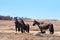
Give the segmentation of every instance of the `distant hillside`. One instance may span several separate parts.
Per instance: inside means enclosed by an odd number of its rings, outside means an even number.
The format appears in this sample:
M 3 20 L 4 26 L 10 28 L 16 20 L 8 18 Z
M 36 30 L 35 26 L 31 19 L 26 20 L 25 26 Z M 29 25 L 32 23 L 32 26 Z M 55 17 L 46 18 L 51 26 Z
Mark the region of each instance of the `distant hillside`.
M 8 16 L 1 16 L 0 14 L 0 20 L 12 20 L 12 17 Z
M 9 16 L 1 16 L 0 14 L 0 20 L 14 20 L 15 16 L 14 18 Z M 27 17 L 23 18 L 25 17 L 18 17 L 19 20 L 20 18 L 24 20 L 32 20 L 29 18 L 25 18 Z
M 9 16 L 4 16 L 0 15 L 0 20 L 14 20 L 15 16 L 14 18 Z M 23 17 L 17 17 L 18 19 L 22 18 L 20 19 L 27 20 L 33 20 L 31 18 Z M 46 20 L 50 21 L 49 20 L 53 21 L 57 21 L 57 19 L 44 19 Z M 34 19 L 37 20 L 45 20 L 43 19 Z

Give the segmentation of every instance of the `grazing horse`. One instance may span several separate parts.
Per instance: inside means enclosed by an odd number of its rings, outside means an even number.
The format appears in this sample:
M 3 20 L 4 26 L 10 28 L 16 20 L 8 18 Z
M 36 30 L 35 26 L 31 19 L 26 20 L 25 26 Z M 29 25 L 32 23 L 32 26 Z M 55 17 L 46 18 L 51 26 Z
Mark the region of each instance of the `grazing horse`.
M 20 31 L 20 29 L 23 34 L 26 30 L 27 33 L 29 33 L 29 24 L 26 24 L 26 26 L 24 22 L 21 18 L 21 22 L 18 21 L 16 17 L 15 20 L 16 18 L 15 23 L 15 27 L 16 31 Z
M 42 24 L 38 22 L 35 20 L 34 21 L 33 26 L 35 25 L 39 25 L 38 26 L 41 31 L 41 33 L 45 33 L 46 32 L 42 30 L 44 30 L 49 29 L 50 33 L 51 34 L 55 33 L 54 32 L 53 24 L 49 23 L 50 24 L 46 24 L 42 23 Z

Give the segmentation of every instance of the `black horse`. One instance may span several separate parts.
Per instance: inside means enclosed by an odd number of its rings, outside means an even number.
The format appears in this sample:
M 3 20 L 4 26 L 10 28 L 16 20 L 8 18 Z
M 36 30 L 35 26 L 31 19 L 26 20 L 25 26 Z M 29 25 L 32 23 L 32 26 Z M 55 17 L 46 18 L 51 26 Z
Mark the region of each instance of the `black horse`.
M 25 24 L 27 25 L 23 24 L 24 22 L 21 18 L 21 22 L 18 21 L 16 17 L 15 19 L 15 27 L 16 31 L 21 31 L 23 34 L 25 31 L 29 33 L 29 24 Z
M 39 25 L 38 26 L 41 31 L 41 33 L 45 33 L 46 32 L 42 30 L 50 29 L 49 30 L 52 35 L 54 32 L 53 24 L 49 23 L 49 24 L 40 23 L 35 20 L 34 21 L 33 26 L 35 25 Z
M 22 24 L 18 22 L 17 17 L 15 19 L 15 25 L 16 33 L 18 31 L 19 32 L 22 26 Z

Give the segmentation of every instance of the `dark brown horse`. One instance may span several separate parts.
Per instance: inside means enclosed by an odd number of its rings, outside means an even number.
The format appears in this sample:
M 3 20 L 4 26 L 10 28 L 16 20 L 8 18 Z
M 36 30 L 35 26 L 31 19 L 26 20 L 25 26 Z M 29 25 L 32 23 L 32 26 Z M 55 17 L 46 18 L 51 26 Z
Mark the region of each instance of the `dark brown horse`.
M 22 25 L 21 29 L 23 33 L 24 30 L 24 33 L 26 29 L 26 32 L 30 33 L 29 32 L 29 24 L 25 24 L 23 20 L 21 19 L 20 18 Z
M 35 25 L 39 25 L 38 26 L 41 31 L 41 33 L 42 33 L 46 32 L 42 30 L 50 29 L 49 30 L 52 35 L 54 32 L 53 24 L 50 23 L 48 24 L 41 23 L 35 20 L 34 21 L 33 26 Z

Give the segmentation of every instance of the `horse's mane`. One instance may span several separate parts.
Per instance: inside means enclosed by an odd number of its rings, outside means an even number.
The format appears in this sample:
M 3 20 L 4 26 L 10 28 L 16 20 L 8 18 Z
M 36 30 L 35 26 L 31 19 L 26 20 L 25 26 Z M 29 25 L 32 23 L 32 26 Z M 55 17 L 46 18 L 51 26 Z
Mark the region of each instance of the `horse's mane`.
M 39 25 L 40 23 L 38 21 L 34 20 L 34 22 L 38 23 Z
M 50 23 L 40 22 L 39 22 L 35 20 L 35 22 L 36 22 L 42 25 L 42 26 L 46 26 Z
M 24 21 L 25 20 L 21 19 L 21 23 L 24 25 L 25 25 Z

